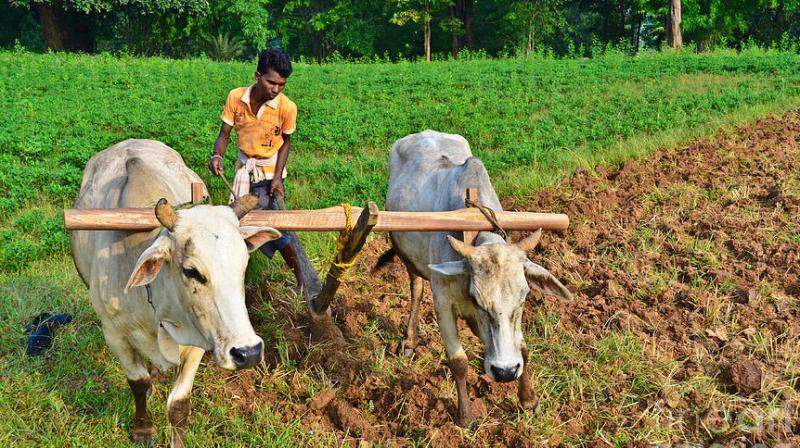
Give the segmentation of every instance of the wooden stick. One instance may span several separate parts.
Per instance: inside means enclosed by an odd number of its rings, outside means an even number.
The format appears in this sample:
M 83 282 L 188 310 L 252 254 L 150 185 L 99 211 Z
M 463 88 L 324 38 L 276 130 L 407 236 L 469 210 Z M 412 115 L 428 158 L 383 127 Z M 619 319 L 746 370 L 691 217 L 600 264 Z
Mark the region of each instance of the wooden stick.
M 368 235 L 377 223 L 378 209 L 376 205 L 370 201 L 367 208 L 363 209 L 354 228 L 341 251 L 341 253 L 334 257 L 334 260 L 340 259 L 344 265 L 352 263 L 355 258 L 362 248 L 366 241 Z M 333 300 L 341 282 L 341 277 L 348 267 L 332 263 L 327 275 L 325 283 L 320 293 L 312 302 L 313 312 L 317 314 L 325 313 Z
M 478 231 L 493 230 L 492 226 L 476 208 L 444 212 L 413 212 L 381 211 L 377 213 L 377 223 L 372 230 L 378 232 L 415 231 Z M 118 209 L 64 209 L 65 230 L 123 230 L 140 231 L 151 230 L 159 226 L 154 214 L 154 208 L 122 208 Z M 241 225 L 270 226 L 282 231 L 339 231 L 345 227 L 346 219 L 341 206 L 317 210 L 283 210 L 279 211 L 257 210 L 249 212 L 241 221 Z M 534 230 L 541 228 L 548 230 L 562 230 L 568 228 L 569 220 L 567 215 L 561 214 L 526 212 L 497 212 L 497 217 L 500 224 L 505 230 Z M 362 212 L 362 208 L 352 207 L 353 214 Z
M 463 233 L 463 241 L 468 245 L 472 245 L 474 241 L 478 234 L 478 231 L 465 230 Z M 465 199 L 473 201 L 478 201 L 478 196 L 476 188 L 468 188 L 466 192 Z

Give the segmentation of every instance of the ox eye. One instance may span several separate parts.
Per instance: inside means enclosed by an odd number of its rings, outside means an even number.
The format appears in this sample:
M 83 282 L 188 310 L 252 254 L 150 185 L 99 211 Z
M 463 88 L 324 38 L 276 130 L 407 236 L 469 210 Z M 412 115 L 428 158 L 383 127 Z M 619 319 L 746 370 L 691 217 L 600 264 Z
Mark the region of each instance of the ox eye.
M 193 279 L 197 281 L 202 284 L 206 284 L 206 279 L 197 269 L 191 268 L 182 268 L 183 274 L 188 278 Z

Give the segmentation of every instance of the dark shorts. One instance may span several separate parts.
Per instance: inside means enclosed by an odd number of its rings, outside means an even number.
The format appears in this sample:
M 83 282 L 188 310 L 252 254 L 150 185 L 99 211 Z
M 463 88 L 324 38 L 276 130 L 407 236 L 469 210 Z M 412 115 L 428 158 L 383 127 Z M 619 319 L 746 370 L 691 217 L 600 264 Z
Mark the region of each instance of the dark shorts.
M 259 197 L 259 202 L 256 209 L 261 210 L 278 210 L 273 197 L 269 193 L 271 180 L 265 180 L 250 185 L 250 193 Z M 282 237 L 264 244 L 260 247 L 260 251 L 270 258 L 272 258 L 276 252 L 286 247 L 291 242 L 291 238 L 289 232 L 282 232 Z

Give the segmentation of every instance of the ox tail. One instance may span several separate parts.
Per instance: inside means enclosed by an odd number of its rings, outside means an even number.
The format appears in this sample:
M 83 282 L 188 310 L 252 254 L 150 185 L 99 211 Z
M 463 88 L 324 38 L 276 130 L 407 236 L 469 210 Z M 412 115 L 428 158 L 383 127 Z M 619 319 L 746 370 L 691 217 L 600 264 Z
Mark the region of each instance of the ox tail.
M 372 272 L 376 272 L 382 269 L 386 265 L 392 262 L 395 257 L 397 253 L 393 245 L 378 258 L 377 262 L 373 268 Z

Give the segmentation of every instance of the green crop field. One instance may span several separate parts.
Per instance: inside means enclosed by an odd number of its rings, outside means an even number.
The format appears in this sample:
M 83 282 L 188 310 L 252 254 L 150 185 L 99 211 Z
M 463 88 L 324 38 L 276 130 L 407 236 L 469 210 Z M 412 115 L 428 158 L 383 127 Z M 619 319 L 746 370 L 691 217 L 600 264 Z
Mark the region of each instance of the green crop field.
M 476 60 L 411 63 L 296 65 L 285 93 L 298 104 L 298 132 L 292 137 L 287 202 L 290 208 L 320 208 L 343 202 L 382 204 L 386 186 L 389 148 L 396 139 L 428 128 L 464 135 L 475 153 L 485 161 L 500 196 L 512 195 L 522 204 L 537 188 L 555 183 L 577 168 L 616 163 L 729 126 L 800 105 L 800 56 L 793 54 L 754 49 L 739 53 L 723 51 L 706 54 L 644 53 L 634 58 L 613 53 L 593 59 Z M 0 52 L 0 91 L 4 121 L 0 127 L 0 447 L 18 441 L 37 446 L 125 445 L 133 404 L 119 365 L 105 346 L 98 321 L 72 265 L 61 210 L 71 207 L 79 189 L 84 164 L 97 152 L 128 137 L 157 139 L 176 149 L 209 186 L 215 202 L 221 203 L 227 195 L 223 182 L 211 176 L 206 167 L 219 126 L 221 109 L 228 90 L 251 82 L 255 64 L 219 63 L 204 59 L 177 60 L 16 52 Z M 189 440 L 200 446 L 211 437 L 216 443 L 282 447 L 288 442 L 326 446 L 332 441 L 262 409 L 245 419 L 237 414 L 226 418 L 229 403 L 214 393 L 223 386 L 214 373 L 202 368 L 193 402 L 201 411 L 192 413 Z M 30 359 L 24 353 L 22 324 L 41 311 L 65 311 L 75 315 L 75 322 L 64 329 L 49 357 Z M 247 278 L 249 282 L 287 279 L 279 265 L 256 254 Z M 302 235 L 316 264 L 322 269 L 331 255 L 333 235 Z M 165 387 L 160 387 L 152 404 L 161 442 L 165 441 Z M 231 180 L 235 150 L 226 155 L 227 175 Z
M 286 92 L 299 106 L 298 131 L 293 140 L 287 203 L 294 208 L 319 208 L 347 201 L 359 204 L 371 199 L 382 205 L 386 185 L 388 150 L 395 139 L 427 128 L 464 135 L 494 177 L 498 193 L 524 199 L 535 187 L 550 183 L 577 167 L 622 160 L 661 145 L 718 128 L 721 124 L 787 108 L 800 98 L 800 58 L 794 54 L 753 51 L 749 54 L 674 55 L 654 53 L 634 58 L 613 54 L 594 60 L 481 60 L 430 64 L 372 64 L 297 65 Z M 0 242 L 0 269 L 7 272 L 22 269 L 28 262 L 68 250 L 58 210 L 71 205 L 77 193 L 85 162 L 96 152 L 129 137 L 161 140 L 181 153 L 189 166 L 205 179 L 218 202 L 224 199 L 224 186 L 205 169 L 219 125 L 221 108 L 228 90 L 251 82 L 254 64 L 79 56 L 60 54 L 41 55 L 0 52 L 0 92 L 3 98 L 4 123 L 0 131 Z M 228 178 L 235 151 L 227 153 Z

